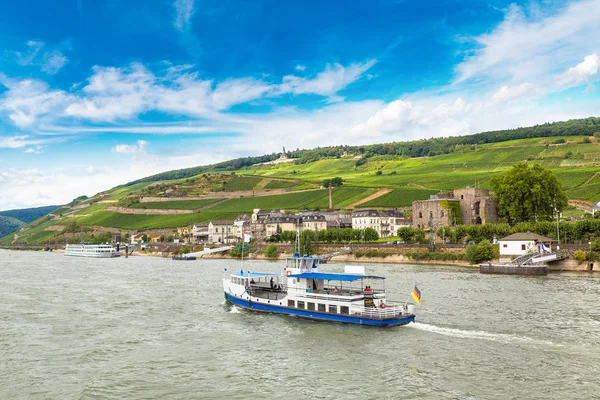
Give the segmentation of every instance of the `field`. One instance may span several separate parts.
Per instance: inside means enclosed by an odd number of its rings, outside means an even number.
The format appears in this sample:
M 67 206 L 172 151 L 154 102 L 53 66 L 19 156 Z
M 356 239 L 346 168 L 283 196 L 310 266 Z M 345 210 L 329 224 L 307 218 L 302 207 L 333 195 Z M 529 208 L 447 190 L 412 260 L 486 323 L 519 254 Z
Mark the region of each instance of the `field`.
M 429 198 L 429 195 L 433 194 L 437 191 L 427 189 L 411 188 L 404 188 L 402 189 L 396 189 L 387 194 L 365 203 L 361 204 L 360 207 L 407 207 L 411 206 L 413 201 L 418 200 L 424 200 Z
M 221 201 L 221 199 L 202 199 L 204 200 L 174 201 L 153 202 L 137 203 L 132 204 L 128 207 L 132 208 L 145 209 L 165 209 L 188 210 L 192 210 L 196 209 L 212 204 L 216 202 Z
M 245 176 L 236 176 L 223 183 L 223 191 L 242 191 L 253 190 L 257 184 L 263 180 L 263 177 Z
M 298 181 L 280 180 L 272 180 L 268 182 L 268 183 L 265 187 L 265 189 L 282 189 L 293 188 L 293 187 L 298 185 L 299 183 Z
M 210 209 L 211 212 L 228 212 L 251 213 L 253 209 L 258 208 L 269 210 L 281 209 L 290 210 L 319 209 L 323 210 L 328 208 L 328 189 L 322 189 L 303 192 L 297 192 L 288 194 L 234 199 L 229 200 Z M 357 188 L 343 187 L 334 189 L 332 195 L 335 208 L 340 208 L 353 203 L 369 195 L 370 191 L 364 188 Z

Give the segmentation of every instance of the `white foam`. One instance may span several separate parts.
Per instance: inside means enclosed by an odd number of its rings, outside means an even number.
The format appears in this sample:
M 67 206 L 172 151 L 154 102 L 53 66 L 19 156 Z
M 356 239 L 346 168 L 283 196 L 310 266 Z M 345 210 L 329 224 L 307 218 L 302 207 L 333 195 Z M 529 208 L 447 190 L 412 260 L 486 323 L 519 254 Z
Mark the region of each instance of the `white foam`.
M 232 306 L 229 312 L 232 313 L 241 313 L 242 311 L 242 309 L 236 306 Z
M 524 336 L 520 336 L 511 334 L 493 333 L 482 331 L 468 330 L 464 330 L 452 328 L 440 327 L 433 325 L 416 322 L 408 324 L 407 327 L 452 337 L 467 339 L 473 339 L 495 341 L 506 343 L 522 343 L 539 344 L 553 346 L 559 346 L 559 345 L 547 340 L 540 340 Z

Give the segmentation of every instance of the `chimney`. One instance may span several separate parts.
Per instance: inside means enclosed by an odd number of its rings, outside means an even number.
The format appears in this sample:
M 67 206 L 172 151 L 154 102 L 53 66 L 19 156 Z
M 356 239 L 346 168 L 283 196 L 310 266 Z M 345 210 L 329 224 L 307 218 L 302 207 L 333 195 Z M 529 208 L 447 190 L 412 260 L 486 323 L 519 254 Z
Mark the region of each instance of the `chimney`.
M 332 211 L 333 210 L 332 193 L 332 186 L 330 182 L 329 187 L 329 206 L 328 211 Z

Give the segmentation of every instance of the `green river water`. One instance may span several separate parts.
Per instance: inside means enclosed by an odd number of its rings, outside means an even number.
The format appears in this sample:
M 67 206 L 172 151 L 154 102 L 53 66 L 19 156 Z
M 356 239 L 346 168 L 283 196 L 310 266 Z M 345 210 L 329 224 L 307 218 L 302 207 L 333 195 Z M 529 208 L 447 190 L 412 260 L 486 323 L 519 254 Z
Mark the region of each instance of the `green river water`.
M 478 270 L 444 267 L 379 264 L 366 264 L 367 272 L 386 276 L 388 299 L 405 300 L 416 282 L 422 294 L 422 303 L 416 310 L 417 322 L 401 327 L 383 329 L 302 320 L 296 318 L 249 312 L 225 304 L 222 291 L 223 268 L 240 269 L 240 261 L 228 260 L 177 261 L 150 257 L 136 257 L 113 259 L 84 259 L 52 253 L 0 251 L 0 399 L 488 399 L 600 399 L 600 273 L 563 273 L 540 277 L 479 275 Z M 243 263 L 244 270 L 280 272 L 282 262 L 249 261 Z M 343 264 L 322 265 L 323 271 L 342 272 Z

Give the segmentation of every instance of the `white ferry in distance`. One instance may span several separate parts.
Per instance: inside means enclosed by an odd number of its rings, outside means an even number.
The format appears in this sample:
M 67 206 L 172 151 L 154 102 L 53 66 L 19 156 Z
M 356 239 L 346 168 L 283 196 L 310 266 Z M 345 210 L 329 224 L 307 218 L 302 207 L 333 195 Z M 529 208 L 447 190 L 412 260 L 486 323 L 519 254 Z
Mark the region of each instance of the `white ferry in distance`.
M 292 315 L 308 319 L 387 327 L 407 324 L 415 320 L 414 305 L 407 303 L 394 303 L 385 298 L 384 277 L 365 275 L 363 267 L 345 266 L 345 273 L 323 273 L 318 270 L 319 257 L 301 256 L 297 254 L 288 258 L 284 274 L 275 274 L 239 271 L 223 279 L 225 299 L 233 304 L 246 309 Z M 413 299 L 420 304 L 420 293 L 415 285 L 413 292 Z
M 65 248 L 65 255 L 70 256 L 75 256 L 97 258 L 108 258 L 117 257 L 121 254 L 111 245 L 104 245 L 102 244 L 98 245 L 76 244 L 67 244 Z

